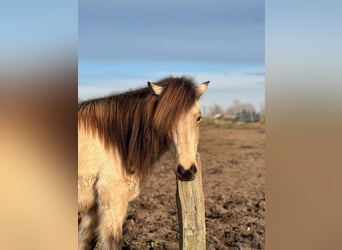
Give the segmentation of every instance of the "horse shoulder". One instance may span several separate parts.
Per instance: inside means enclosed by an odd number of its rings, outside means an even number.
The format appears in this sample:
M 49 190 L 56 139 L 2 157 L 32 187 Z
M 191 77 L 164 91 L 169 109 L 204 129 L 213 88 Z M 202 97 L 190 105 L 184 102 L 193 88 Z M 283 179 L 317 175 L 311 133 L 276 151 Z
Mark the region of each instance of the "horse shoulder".
M 79 204 L 80 209 L 82 208 L 86 209 L 94 205 L 95 201 L 94 187 L 99 180 L 104 184 L 108 183 L 108 185 L 114 182 L 118 183 L 120 180 L 120 175 L 121 171 L 120 166 L 120 160 L 115 153 L 106 148 L 100 138 L 95 134 L 90 133 L 79 127 L 78 134 L 78 182 Z

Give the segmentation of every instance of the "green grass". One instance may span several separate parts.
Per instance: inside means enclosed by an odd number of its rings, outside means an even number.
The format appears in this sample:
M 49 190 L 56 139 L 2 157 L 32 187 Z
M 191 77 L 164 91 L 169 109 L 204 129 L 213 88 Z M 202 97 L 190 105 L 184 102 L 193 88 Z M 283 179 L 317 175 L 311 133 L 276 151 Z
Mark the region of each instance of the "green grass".
M 200 125 L 202 127 L 211 127 L 209 126 L 217 127 L 236 128 L 249 128 L 257 126 L 261 124 L 264 124 L 264 121 L 258 122 L 237 122 L 222 120 L 206 118 L 202 118 Z
M 150 249 L 153 249 L 157 247 L 158 241 L 159 240 L 153 240 L 151 241 L 150 242 Z

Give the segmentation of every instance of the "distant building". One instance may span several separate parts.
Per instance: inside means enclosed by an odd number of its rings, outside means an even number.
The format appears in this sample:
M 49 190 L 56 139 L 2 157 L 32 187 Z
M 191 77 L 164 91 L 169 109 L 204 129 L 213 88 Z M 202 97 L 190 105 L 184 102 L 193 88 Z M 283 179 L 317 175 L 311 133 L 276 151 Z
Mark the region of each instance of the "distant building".
M 224 117 L 222 113 L 218 113 L 214 115 L 213 118 L 216 119 L 222 119 Z
M 251 111 L 243 110 L 240 112 L 235 113 L 237 114 L 226 114 L 218 113 L 214 115 L 213 115 L 211 119 L 218 120 L 230 121 L 237 122 L 259 122 L 260 120 L 260 114 L 259 114 L 254 111 Z
M 241 110 L 243 111 L 236 113 L 235 120 L 235 121 L 246 122 L 259 122 L 260 120 L 260 115 L 254 111 Z
M 236 115 L 234 114 L 224 114 L 223 120 L 228 121 L 235 121 L 236 117 Z

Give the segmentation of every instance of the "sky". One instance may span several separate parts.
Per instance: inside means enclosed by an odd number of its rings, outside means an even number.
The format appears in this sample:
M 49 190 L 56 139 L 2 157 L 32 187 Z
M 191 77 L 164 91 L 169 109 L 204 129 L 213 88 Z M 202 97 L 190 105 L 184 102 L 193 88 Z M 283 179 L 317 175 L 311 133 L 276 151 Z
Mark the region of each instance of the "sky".
M 157 1 L 153 0 L 139 1 L 128 0 L 124 1 L 97 1 L 79 0 L 78 36 L 79 82 L 78 90 L 80 100 L 107 95 L 116 92 L 122 92 L 129 89 L 146 86 L 147 81 L 155 81 L 168 76 L 184 76 L 192 77 L 197 84 L 209 80 L 210 84 L 207 92 L 201 101 L 201 106 L 209 107 L 218 104 L 224 109 L 229 107 L 235 99 L 253 104 L 258 111 L 264 103 L 265 95 L 265 69 L 264 65 L 265 55 L 265 8 L 264 1 L 258 0 L 219 0 Z
M 62 61 L 70 60 L 77 56 L 77 34 L 78 30 L 77 19 L 77 1 L 63 0 L 56 1 L 34 0 L 27 1 L 19 0 L 1 1 L 0 16 L 0 75 L 11 72 L 16 75 L 20 71 L 26 71 L 30 72 L 32 68 L 37 68 L 41 74 L 48 66 L 55 66 Z

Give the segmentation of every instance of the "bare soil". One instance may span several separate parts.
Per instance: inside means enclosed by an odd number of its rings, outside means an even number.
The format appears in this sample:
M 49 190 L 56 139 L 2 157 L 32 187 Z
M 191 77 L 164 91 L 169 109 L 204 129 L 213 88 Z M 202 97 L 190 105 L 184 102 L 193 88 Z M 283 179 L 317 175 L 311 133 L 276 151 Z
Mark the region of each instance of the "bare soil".
M 201 156 L 204 194 L 205 198 L 206 218 L 206 235 L 207 249 L 226 249 L 230 250 L 249 249 L 264 249 L 265 231 L 265 126 L 261 124 L 242 124 L 226 126 L 210 125 L 200 127 L 200 141 L 198 150 Z M 176 182 L 172 157 L 167 152 L 156 165 L 152 175 L 142 189 L 140 196 L 130 203 L 123 232 L 123 249 L 179 249 L 179 231 L 175 196 L 176 190 Z

